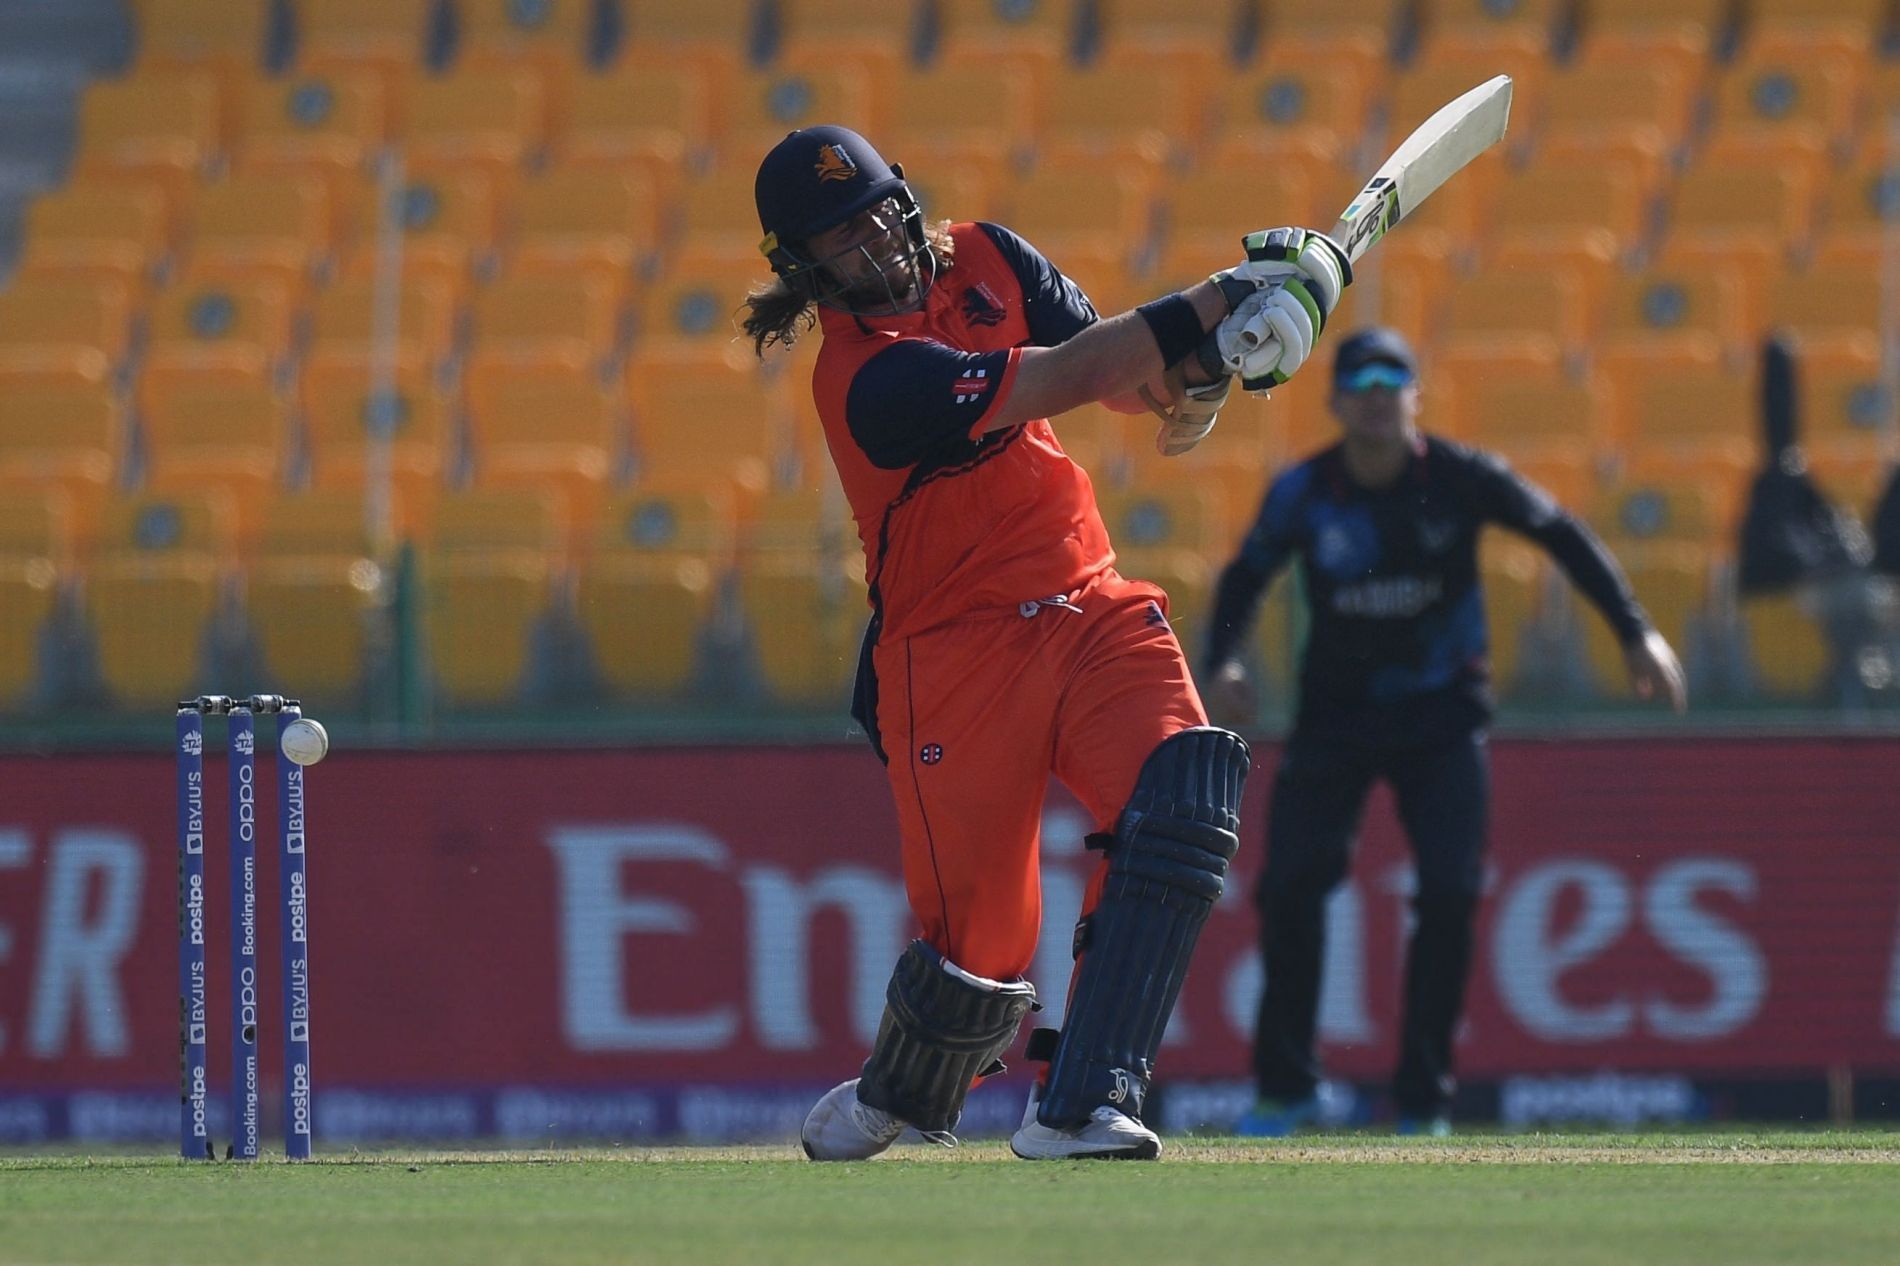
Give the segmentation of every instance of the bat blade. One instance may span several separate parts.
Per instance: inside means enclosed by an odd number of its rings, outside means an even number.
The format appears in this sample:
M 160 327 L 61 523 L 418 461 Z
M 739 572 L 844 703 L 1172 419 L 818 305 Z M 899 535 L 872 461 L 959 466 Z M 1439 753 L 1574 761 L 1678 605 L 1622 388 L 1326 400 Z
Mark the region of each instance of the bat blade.
M 1353 262 L 1361 258 L 1395 225 L 1456 173 L 1501 139 L 1508 125 L 1513 85 L 1509 76 L 1498 75 L 1441 107 L 1397 148 L 1343 212 L 1331 234 Z

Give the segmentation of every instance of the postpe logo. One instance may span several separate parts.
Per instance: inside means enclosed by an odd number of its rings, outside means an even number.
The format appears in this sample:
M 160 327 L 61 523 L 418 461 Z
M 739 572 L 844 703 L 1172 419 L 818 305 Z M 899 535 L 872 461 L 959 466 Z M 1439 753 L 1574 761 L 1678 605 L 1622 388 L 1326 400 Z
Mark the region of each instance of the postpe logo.
M 815 169 L 820 182 L 849 181 L 858 174 L 858 167 L 852 158 L 837 143 L 827 143 L 820 147 Z

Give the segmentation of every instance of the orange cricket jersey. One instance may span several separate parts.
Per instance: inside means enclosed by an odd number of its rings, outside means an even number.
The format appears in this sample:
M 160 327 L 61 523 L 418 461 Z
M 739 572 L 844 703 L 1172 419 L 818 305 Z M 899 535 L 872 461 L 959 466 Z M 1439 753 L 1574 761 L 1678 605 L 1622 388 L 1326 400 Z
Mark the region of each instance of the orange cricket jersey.
M 986 435 L 982 429 L 1009 396 L 1022 345 L 1055 346 L 1098 318 L 1085 296 L 1021 238 L 992 224 L 953 224 L 954 264 L 938 276 L 921 311 L 872 319 L 821 308 L 823 344 L 812 375 L 816 407 L 865 551 L 872 601 L 887 639 L 909 636 L 969 612 L 1074 592 L 1111 566 L 1115 558 L 1086 473 L 1065 454 L 1046 418 Z

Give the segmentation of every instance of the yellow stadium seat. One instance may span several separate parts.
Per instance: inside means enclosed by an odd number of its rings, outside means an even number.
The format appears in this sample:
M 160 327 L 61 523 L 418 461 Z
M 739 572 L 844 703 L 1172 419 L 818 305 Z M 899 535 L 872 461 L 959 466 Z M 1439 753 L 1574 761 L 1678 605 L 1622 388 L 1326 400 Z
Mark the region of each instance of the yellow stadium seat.
M 165 198 L 158 186 L 124 185 L 70 185 L 38 195 L 29 208 L 19 271 L 20 276 L 69 274 L 100 275 L 118 278 L 134 295 L 148 283 L 153 268 L 171 247 L 171 231 Z
M 1883 324 L 1883 287 L 1880 273 L 1853 264 L 1820 264 L 1804 269 L 1786 271 L 1771 284 L 1765 297 L 1768 328 L 1785 331 L 1805 340 L 1847 337 L 1859 334 L 1873 335 Z
M 1098 0 L 1096 8 L 1100 39 L 1108 49 L 1169 50 L 1185 49 L 1229 62 L 1259 7 L 1249 0 Z
M 1712 121 L 1715 131 L 1750 142 L 1768 139 L 1805 141 L 1821 147 L 1844 145 L 1855 125 L 1860 86 L 1858 68 L 1851 56 L 1804 48 L 1784 55 L 1764 54 L 1748 57 L 1725 71 L 1717 81 Z
M 706 67 L 690 62 L 659 62 L 618 67 L 605 73 L 583 76 L 575 82 L 564 128 L 555 138 L 556 151 L 568 161 L 595 163 L 637 163 L 673 167 L 709 143 L 712 132 L 713 79 Z
M 608 168 L 572 167 L 557 169 L 523 184 L 517 202 L 511 255 L 518 263 L 539 268 L 598 267 L 630 272 L 647 259 L 659 243 L 659 214 L 653 189 L 636 173 Z
M 260 558 L 283 558 L 324 556 L 365 557 L 375 552 L 368 501 L 361 489 L 327 489 L 308 488 L 284 492 L 269 501 L 260 518 L 257 553 Z
M 0 709 L 14 709 L 30 702 L 42 678 L 41 640 L 44 627 L 54 611 L 59 589 L 59 570 L 49 559 L 0 554 Z
M 875 139 L 881 114 L 872 71 L 856 57 L 839 55 L 821 46 L 812 49 L 791 51 L 768 66 L 745 69 L 728 84 L 728 98 L 717 116 L 721 131 L 716 141 L 723 158 L 755 172 L 758 160 L 790 131 L 840 119 L 851 120 L 855 129 Z
M 992 52 L 951 50 L 920 66 L 904 65 L 892 81 L 886 127 L 876 142 L 889 159 L 904 163 L 907 177 L 926 175 L 927 169 L 914 155 L 931 151 L 1004 162 L 1026 150 L 1034 133 L 1035 62 Z
M 406 148 L 416 160 L 443 165 L 473 165 L 501 176 L 521 165 L 545 146 L 547 137 L 546 89 L 540 76 L 525 68 L 481 68 L 416 81 L 405 104 Z
M 1515 43 L 1539 49 L 1547 48 L 1552 40 L 1554 28 L 1568 17 L 1569 6 L 1562 0 L 1513 0 L 1505 4 L 1494 0 L 1435 0 L 1429 8 L 1428 44 L 1492 44 Z
M 1650 486 L 1672 489 L 1693 486 L 1710 498 L 1712 526 L 1705 542 L 1713 546 L 1733 540 L 1740 518 L 1743 501 L 1753 483 L 1759 464 L 1753 453 L 1745 453 L 1735 448 L 1704 453 L 1693 450 L 1682 452 L 1638 446 L 1623 455 L 1621 480 L 1632 486 Z
M 1327 158 L 1340 159 L 1352 155 L 1366 127 L 1369 107 L 1382 94 L 1383 62 L 1375 59 L 1369 71 L 1349 58 L 1341 58 L 1332 44 L 1275 40 L 1257 65 L 1241 72 L 1224 74 L 1211 87 L 1215 135 L 1228 143 L 1251 142 L 1263 149 L 1284 145 L 1311 150 Z
M 417 358 L 432 365 L 449 355 L 454 338 L 458 289 L 442 276 L 404 276 L 395 284 L 393 330 L 386 336 L 392 340 L 394 354 L 400 358 Z M 375 279 L 358 276 L 339 279 L 317 293 L 312 307 L 310 352 L 319 357 L 351 357 L 367 362 L 378 344 L 377 307 L 379 289 Z
M 717 574 L 705 559 L 682 556 L 653 556 L 617 550 L 594 555 L 579 572 L 576 600 L 581 626 L 587 636 L 594 668 L 603 682 L 614 691 L 639 697 L 671 696 L 684 693 L 692 683 L 701 639 L 711 619 Z
M 146 365 L 178 368 L 205 362 L 228 361 L 234 354 L 264 365 L 279 365 L 289 354 L 292 331 L 291 299 L 281 283 L 267 276 L 244 283 L 220 278 L 203 279 L 187 278 L 161 292 L 147 310 Z
M 1713 546 L 1726 537 L 1722 502 L 1717 490 L 1689 483 L 1677 484 L 1648 480 L 1625 479 L 1598 489 L 1587 514 L 1593 527 L 1620 552 L 1626 542 L 1687 541 Z
M 938 44 L 943 51 L 973 49 L 989 52 L 1004 51 L 1033 55 L 1052 63 L 1069 55 L 1078 37 L 1078 15 L 1074 0 L 937 0 L 935 8 Z
M 449 707 L 486 707 L 504 704 L 518 699 L 533 668 L 532 650 L 551 605 L 554 565 L 549 553 L 532 549 L 484 549 L 452 550 L 440 548 L 423 555 L 424 637 L 431 673 L 441 701 Z
M 1593 163 L 1554 162 L 1534 164 L 1502 181 L 1490 197 L 1490 229 L 1482 235 L 1487 249 L 1498 251 L 1527 245 L 1583 251 L 1608 259 L 1621 258 L 1638 248 L 1647 233 L 1653 191 L 1635 166 L 1606 156 Z
M 1057 262 L 1068 252 L 1089 252 L 1129 259 L 1139 255 L 1151 233 L 1154 174 L 1147 166 L 1127 162 L 1107 171 L 1086 155 L 1046 158 L 1001 193 L 1000 220 Z M 1076 196 L 1079 189 L 1090 190 L 1087 198 Z
M 497 192 L 491 177 L 476 169 L 414 168 L 407 170 L 389 211 L 402 229 L 401 260 L 405 272 L 444 272 L 463 279 L 494 250 L 497 227 Z M 379 229 L 385 213 L 377 186 L 365 177 L 354 194 L 362 206 L 359 231 L 344 265 L 345 276 L 372 276 L 377 265 Z
M 1547 338 L 1567 352 L 1582 347 L 1589 320 L 1584 282 L 1573 270 L 1555 268 L 1537 269 L 1492 265 L 1453 279 L 1447 294 L 1441 346 L 1469 355 L 1484 347 L 1521 342 L 1527 336 Z
M 848 552 L 859 548 L 855 525 L 834 471 L 827 466 L 820 477 L 801 486 L 770 489 L 763 495 L 745 498 L 745 511 L 740 520 L 740 549 L 747 552 L 791 552 L 803 555 Z M 727 497 L 731 490 L 724 486 L 710 490 Z
M 1900 157 L 1889 157 L 1882 152 L 1885 137 L 1877 134 L 1874 141 L 1857 160 L 1832 170 L 1823 187 L 1821 197 L 1822 246 L 1817 255 L 1831 249 L 1855 251 L 1877 259 L 1889 237 L 1900 229 Z
M 515 61 L 542 65 L 560 60 L 574 65 L 584 60 L 596 15 L 593 0 L 540 0 L 525 4 L 517 0 L 458 0 L 460 57 L 496 63 Z
M 685 345 L 700 349 L 722 350 L 741 337 L 740 324 L 744 315 L 744 298 L 753 287 L 766 284 L 772 276 L 762 257 L 755 252 L 721 257 L 696 254 L 679 261 L 641 293 L 636 337 L 643 354 L 651 354 L 651 348 L 666 345 Z
M 638 488 L 613 494 L 599 517 L 594 551 L 603 554 L 622 552 L 652 557 L 687 556 L 709 560 L 715 567 L 730 563 L 738 529 L 738 511 L 731 486 L 719 481 L 690 477 L 670 481 L 662 479 L 645 480 Z M 793 497 L 794 493 L 780 493 L 779 497 Z
M 756 0 L 646 0 L 642 3 L 624 6 L 625 35 L 629 53 L 637 55 L 669 56 L 694 55 L 709 49 L 734 57 L 745 54 L 754 44 L 760 7 Z
M 133 9 L 137 27 L 142 62 L 214 64 L 227 63 L 235 70 L 254 70 L 263 60 L 269 20 L 268 4 L 232 5 L 222 0 L 135 0 Z
M 16 560 L 43 560 L 56 565 L 70 561 L 74 554 L 74 511 L 71 498 L 63 489 L 53 486 L 40 490 L 37 495 L 8 495 L 0 498 L 0 557 Z
M 1307 614 L 1296 570 L 1289 570 L 1274 578 L 1262 599 L 1246 650 L 1253 660 L 1249 666 L 1264 704 L 1270 709 L 1290 713 L 1296 685 L 1297 668 L 1307 629 Z M 1191 661 L 1198 656 L 1198 648 L 1188 648 Z
M 1709 549 L 1701 542 L 1673 541 L 1623 546 L 1618 556 L 1637 598 L 1656 626 L 1691 671 L 1695 670 L 1686 660 L 1693 655 L 1691 635 L 1705 613 L 1712 565 Z M 1574 603 L 1583 634 L 1586 656 L 1599 689 L 1612 696 L 1627 696 L 1630 690 L 1622 646 L 1606 621 L 1585 602 Z
M 109 484 L 116 476 L 126 445 L 124 412 L 110 387 L 78 377 L 0 377 L 0 480 L 12 498 L 53 488 L 61 490 L 71 499 L 78 543 L 83 549 L 95 529 L 99 505 Z
M 1201 85 L 1208 79 L 1208 67 L 1186 58 L 1129 48 L 1105 52 L 1084 66 L 1058 65 L 1044 72 L 1040 88 L 1037 144 L 1040 155 L 1085 155 L 1097 162 L 1164 162 L 1193 153 L 1206 131 L 1207 110 Z M 1140 84 L 1140 91 L 1130 91 L 1130 84 Z
M 472 343 L 478 355 L 526 360 L 555 360 L 576 363 L 603 363 L 614 355 L 618 344 L 625 287 L 618 275 L 598 271 L 579 274 L 516 273 L 498 279 L 477 290 L 472 305 Z
M 357 168 L 367 162 L 388 137 L 389 119 L 381 81 L 372 74 L 341 72 L 246 80 L 238 103 L 237 150 L 239 163 L 269 165 L 318 164 Z
M 125 708 L 156 709 L 197 694 L 204 681 L 206 644 L 220 601 L 222 578 L 219 563 L 212 555 L 192 550 L 159 554 L 121 554 L 99 560 L 89 570 L 83 585 L 85 616 L 96 638 L 98 675 L 115 704 Z
M 288 279 L 306 275 L 313 263 L 332 247 L 326 191 L 319 180 L 303 175 L 280 172 L 239 176 L 203 187 L 189 207 L 188 251 L 193 262 L 276 272 Z
M 1791 253 L 1805 241 L 1811 227 L 1814 193 L 1810 171 L 1778 155 L 1749 157 L 1736 151 L 1717 156 L 1707 156 L 1682 175 L 1672 200 L 1668 233 L 1672 243 L 1689 241 L 1721 245 L 1737 244 L 1763 251 Z
M 358 701 L 364 685 L 372 624 L 380 617 L 379 592 L 383 579 L 379 566 L 365 556 L 337 552 L 325 554 L 263 555 L 249 570 L 245 580 L 246 610 L 266 679 L 281 684 L 308 705 L 328 700 L 341 705 Z
M 140 424 L 145 443 L 145 479 L 151 489 L 178 491 L 215 483 L 231 491 L 236 505 L 239 540 L 247 545 L 253 538 L 261 507 L 285 476 L 289 438 L 288 408 L 261 367 L 239 358 L 223 366 L 208 359 L 182 366 L 148 366 L 139 381 Z
M 1815 454 L 1859 455 L 1872 466 L 1884 440 L 1899 433 L 1900 421 L 1890 380 L 1884 375 L 1879 342 L 1869 330 L 1852 337 L 1808 340 L 1796 345 L 1797 379 L 1800 396 L 1801 442 Z
M 0 367 L 19 372 L 99 357 L 115 365 L 125 356 L 131 320 L 130 296 L 125 285 L 108 277 L 27 277 L 0 288 Z
M 306 64 L 320 59 L 369 65 L 414 65 L 421 61 L 434 8 L 433 0 L 299 0 L 297 7 L 299 63 Z
M 469 441 L 480 486 L 521 486 L 559 490 L 566 518 L 561 527 L 569 543 L 577 546 L 592 532 L 608 480 L 628 452 L 624 408 L 617 387 L 605 384 L 587 361 L 526 361 L 482 352 L 471 358 L 467 372 Z
M 1738 611 L 1748 663 L 1756 690 L 1771 698 L 1816 702 L 1824 687 L 1832 657 L 1827 637 L 1818 617 L 1794 594 L 1743 596 Z
M 1406 0 L 1334 0 L 1317 5 L 1297 0 L 1267 0 L 1264 27 L 1266 38 L 1271 40 L 1291 36 L 1350 39 L 1384 51 L 1396 42 L 1407 15 Z
M 102 558 L 125 556 L 153 557 L 198 554 L 229 557 L 237 544 L 237 506 L 229 488 L 201 487 L 177 492 L 146 492 L 120 495 L 108 501 L 101 512 L 96 552 Z
M 682 182 L 676 207 L 678 237 L 676 251 L 728 256 L 757 254 L 762 235 L 754 198 L 756 155 L 753 164 L 731 163 L 691 177 Z
M 764 687 L 773 700 L 782 704 L 835 707 L 848 699 L 855 671 L 859 643 L 868 613 L 860 559 L 836 560 L 782 551 L 754 555 L 740 573 L 738 591 L 746 628 Z
M 1051 421 L 1058 441 L 1073 460 L 1087 471 L 1099 487 L 1122 478 L 1129 449 L 1136 444 L 1148 442 L 1141 432 L 1142 420 L 1115 412 L 1099 404 L 1090 404 L 1060 415 Z
M 1639 272 L 1618 272 L 1609 279 L 1603 307 L 1602 340 L 1623 354 L 1638 355 L 1646 349 L 1679 349 L 1684 340 L 1716 340 L 1725 353 L 1739 351 L 1757 329 L 1747 318 L 1755 308 L 1747 293 L 1747 275 L 1736 267 L 1718 264 L 1689 267 L 1654 266 Z
M 1648 40 L 1686 40 L 1705 50 L 1728 23 L 1730 9 L 1729 0 L 1589 0 L 1583 7 L 1584 37 L 1590 41 L 1610 36 Z
M 89 86 L 81 100 L 75 171 L 82 176 L 93 171 L 142 174 L 178 190 L 204 169 L 218 153 L 221 145 L 216 81 L 208 74 L 191 71 L 159 71 L 117 80 L 98 81 Z
M 402 504 L 417 516 L 427 512 L 435 484 L 441 475 L 451 443 L 449 405 L 426 362 L 420 356 L 399 355 L 392 364 L 391 394 L 386 401 L 373 390 L 374 365 L 362 355 L 326 354 L 307 358 L 300 381 L 304 428 L 312 481 L 317 488 L 362 490 L 366 478 L 377 465 L 376 438 L 386 428 L 389 440 L 387 465 Z
M 1751 45 L 1788 40 L 1832 42 L 1846 47 L 1863 50 L 1876 48 L 1878 37 L 1885 32 L 1890 10 L 1887 0 L 1772 0 L 1768 3 L 1755 2 L 1749 14 L 1748 37 Z
M 1483 589 L 1490 675 L 1493 691 L 1501 698 L 1510 699 L 1519 683 L 1522 651 L 1527 636 L 1544 617 L 1543 599 L 1548 581 L 1545 555 L 1537 547 L 1496 530 L 1483 533 L 1480 546 L 1480 579 Z
M 672 479 L 695 475 L 709 479 L 736 479 L 742 486 L 760 492 L 783 470 L 791 443 L 791 406 L 784 378 L 766 374 L 751 362 L 749 349 L 737 358 L 711 353 L 662 352 L 651 358 L 640 352 L 628 360 L 627 382 L 642 476 Z
M 1737 289 L 1733 293 L 1735 307 L 1728 315 L 1730 324 L 1746 345 L 1755 341 L 1766 329 L 1765 297 L 1770 281 L 1785 268 L 1785 258 L 1777 245 L 1768 241 L 1733 238 L 1695 239 L 1666 239 L 1650 265 L 1649 272 L 1680 278 L 1700 271 L 1732 278 Z M 1682 337 L 1686 341 L 1700 336 L 1686 332 Z
M 1214 488 L 1205 485 L 1169 486 L 1135 484 L 1133 488 L 1104 492 L 1099 503 L 1117 558 L 1116 567 L 1123 575 L 1156 583 L 1168 593 L 1171 620 L 1185 644 L 1198 645 L 1204 641 L 1213 576 L 1210 560 L 1226 551 L 1237 534 L 1226 508 Z M 1248 482 L 1264 484 L 1264 475 Z
M 1628 453 L 1645 448 L 1752 453 L 1758 428 L 1758 396 L 1751 374 L 1736 372 L 1721 362 L 1718 349 L 1712 343 L 1673 355 L 1638 354 L 1629 356 L 1603 354 L 1597 362 L 1610 384 L 1612 431 L 1618 446 Z
M 997 149 L 969 149 L 956 142 L 929 142 L 913 139 L 884 151 L 904 167 L 905 177 L 919 203 L 927 224 L 946 219 L 955 222 L 992 219 L 999 194 L 1013 179 L 1013 171 L 1003 154 Z
M 1838 447 L 1824 447 L 1807 452 L 1812 479 L 1827 497 L 1851 508 L 1865 520 L 1872 520 L 1877 504 L 1893 478 L 1900 461 L 1884 452 L 1871 460 L 1865 450 L 1844 450 Z
M 528 551 L 558 558 L 566 543 L 561 532 L 566 513 L 559 492 L 551 488 L 517 487 L 460 489 L 444 492 L 435 503 L 428 518 L 417 525 L 417 536 L 427 547 L 442 554 L 478 553 L 484 551 Z
M 1681 147 L 1691 128 L 1693 103 L 1692 84 L 1678 69 L 1666 63 L 1635 58 L 1571 64 L 1550 76 L 1546 84 L 1541 115 L 1534 123 L 1541 147 L 1548 154 L 1612 150 L 1660 157 Z
M 1597 485 L 1597 475 L 1589 458 L 1581 449 L 1567 447 L 1560 443 L 1556 446 L 1528 447 L 1520 457 L 1506 459 L 1517 472 L 1547 493 L 1562 506 L 1573 511 L 1585 506 Z
M 1425 376 L 1424 399 L 1427 426 L 1501 453 L 1514 462 L 1529 465 L 1535 461 L 1587 462 L 1610 441 L 1604 385 L 1592 379 L 1576 379 L 1564 373 L 1555 360 L 1486 360 L 1478 358 L 1461 365 L 1435 364 Z
M 926 10 L 917 0 L 887 0 L 883 3 L 867 5 L 858 0 L 779 0 L 778 11 L 781 45 L 788 50 L 809 47 L 896 50 L 908 60 L 918 47 Z

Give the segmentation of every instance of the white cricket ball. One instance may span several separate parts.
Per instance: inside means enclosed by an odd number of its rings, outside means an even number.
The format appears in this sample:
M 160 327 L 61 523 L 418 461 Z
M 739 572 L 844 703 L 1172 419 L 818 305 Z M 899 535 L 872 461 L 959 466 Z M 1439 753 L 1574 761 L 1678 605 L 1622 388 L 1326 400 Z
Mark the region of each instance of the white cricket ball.
M 301 766 L 314 765 L 323 759 L 329 748 L 328 734 L 321 723 L 311 718 L 301 717 L 290 722 L 284 729 L 280 739 L 281 752 L 291 761 Z

